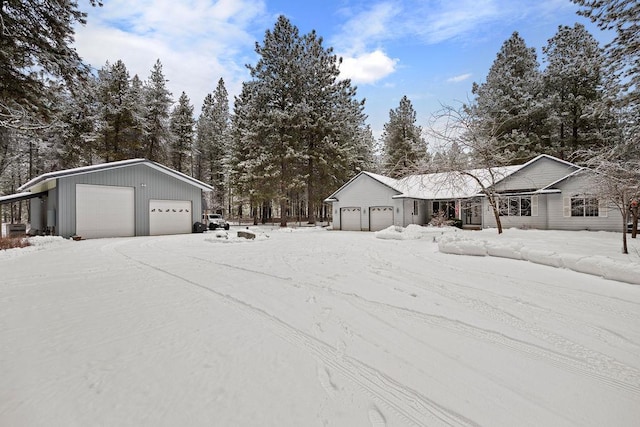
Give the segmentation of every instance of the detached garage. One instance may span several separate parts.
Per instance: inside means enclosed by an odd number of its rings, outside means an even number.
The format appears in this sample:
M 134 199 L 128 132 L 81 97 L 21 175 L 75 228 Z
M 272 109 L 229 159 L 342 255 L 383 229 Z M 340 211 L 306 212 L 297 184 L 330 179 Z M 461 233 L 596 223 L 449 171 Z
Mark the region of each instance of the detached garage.
M 39 176 L 19 188 L 21 197 L 28 195 L 30 199 L 32 233 L 54 234 L 65 237 L 78 236 L 85 238 L 120 237 L 190 233 L 194 223 L 201 220 L 202 208 L 202 192 L 214 190 L 211 186 L 160 164 L 143 159 L 134 159 L 54 172 Z

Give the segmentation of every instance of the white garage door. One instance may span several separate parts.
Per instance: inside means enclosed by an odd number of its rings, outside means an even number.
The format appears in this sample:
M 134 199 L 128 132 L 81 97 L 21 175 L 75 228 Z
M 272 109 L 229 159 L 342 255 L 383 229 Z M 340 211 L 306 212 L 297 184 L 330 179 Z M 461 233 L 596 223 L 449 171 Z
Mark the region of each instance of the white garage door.
M 370 213 L 370 231 L 377 231 L 382 230 L 392 225 L 393 225 L 393 207 L 388 206 L 386 207 L 372 207 L 369 209 Z
M 123 187 L 96 185 L 76 184 L 76 234 L 85 238 L 120 237 L 135 236 L 135 212 L 134 205 L 135 195 L 133 187 Z
M 361 231 L 361 209 L 357 207 L 353 207 L 349 208 L 341 208 L 341 218 L 340 216 L 341 224 L 341 230 L 350 231 Z
M 192 210 L 191 201 L 161 200 L 149 200 L 149 235 L 156 235 L 181 234 L 191 233 L 192 229 Z

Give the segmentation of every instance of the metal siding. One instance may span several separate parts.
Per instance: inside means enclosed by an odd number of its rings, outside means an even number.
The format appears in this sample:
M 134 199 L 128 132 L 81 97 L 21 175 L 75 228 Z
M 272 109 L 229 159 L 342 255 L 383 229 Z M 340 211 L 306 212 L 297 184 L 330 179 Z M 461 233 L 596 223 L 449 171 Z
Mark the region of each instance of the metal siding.
M 143 164 L 137 164 L 129 166 L 103 170 L 58 179 L 58 185 L 59 207 L 57 216 L 59 223 L 58 234 L 64 237 L 72 236 L 75 232 L 75 184 L 109 185 L 135 188 L 135 220 L 137 236 L 149 235 L 149 218 L 148 214 L 149 200 L 153 199 L 176 200 L 192 200 L 192 223 L 201 220 L 201 189 L 179 180 Z
M 572 166 L 543 157 L 526 167 L 516 172 L 496 185 L 497 192 L 524 190 L 536 189 L 540 189 L 564 177 L 578 169 L 576 166 Z

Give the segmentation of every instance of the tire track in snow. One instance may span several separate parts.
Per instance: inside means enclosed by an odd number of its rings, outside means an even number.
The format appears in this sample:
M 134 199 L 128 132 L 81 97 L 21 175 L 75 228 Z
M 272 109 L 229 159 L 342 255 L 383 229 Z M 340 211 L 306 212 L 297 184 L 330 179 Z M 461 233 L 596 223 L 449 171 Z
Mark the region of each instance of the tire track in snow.
M 640 371 L 604 354 L 587 348 L 550 331 L 540 328 L 488 303 L 455 292 L 442 285 L 434 285 L 437 289 L 430 286 L 429 290 L 469 307 L 502 323 L 516 328 L 549 343 L 554 347 L 558 347 L 561 351 L 556 351 L 528 342 L 507 336 L 499 332 L 476 327 L 470 324 L 440 316 L 428 314 L 367 299 L 356 294 L 344 292 L 327 286 L 317 285 L 306 282 L 296 282 L 290 277 L 283 277 L 242 267 L 207 260 L 197 257 L 193 258 L 234 269 L 280 279 L 295 287 L 301 286 L 327 292 L 333 296 L 349 299 L 362 309 L 371 310 L 381 309 L 385 311 L 403 314 L 438 327 L 446 328 L 452 331 L 466 336 L 500 345 L 528 356 L 594 379 L 614 388 L 621 389 L 640 395 Z M 450 285 L 467 287 L 453 282 L 445 281 Z M 402 281 L 397 277 L 387 277 L 391 280 Z M 417 274 L 409 271 L 404 273 Z
M 640 396 L 640 385 L 637 380 L 637 371 L 628 376 L 615 375 L 599 370 L 586 360 L 548 349 L 532 343 L 514 338 L 497 331 L 477 327 L 471 324 L 439 315 L 428 314 L 402 307 L 394 306 L 386 303 L 367 300 L 361 297 L 351 299 L 356 305 L 370 309 L 374 311 L 391 313 L 405 317 L 415 319 L 427 324 L 452 331 L 457 334 L 491 343 L 500 345 L 523 354 L 527 356 L 579 374 L 589 376 L 615 389 L 624 389 Z
M 521 277 L 516 286 L 521 286 L 524 284 L 531 285 L 537 288 L 544 288 L 545 293 L 551 295 L 556 299 L 560 299 L 574 307 L 582 307 L 589 310 L 597 310 L 603 313 L 625 318 L 636 321 L 640 320 L 640 302 L 631 301 L 603 294 L 591 292 L 583 289 L 566 287 L 554 284 L 552 285 L 538 281 L 528 277 Z M 576 293 L 585 294 L 595 296 L 599 299 L 610 299 L 634 306 L 631 311 L 596 303 L 592 299 L 587 301 L 574 297 L 559 290 L 568 289 Z M 489 271 L 472 271 L 473 275 L 480 275 L 491 280 L 503 280 L 507 279 L 509 284 L 515 284 L 515 282 L 509 278 L 499 274 Z M 435 258 L 429 258 L 428 261 L 436 263 L 450 271 L 461 273 L 470 274 L 470 272 L 445 263 Z M 479 291 L 480 289 L 470 287 L 460 284 L 454 284 L 459 287 L 463 287 Z M 419 257 L 417 254 L 412 254 L 414 258 L 423 262 L 427 259 Z M 525 261 L 512 260 L 515 262 L 523 262 Z M 575 272 L 577 275 L 582 273 Z
M 405 386 L 382 372 L 358 360 L 345 355 L 337 357 L 335 349 L 326 343 L 294 327 L 262 309 L 232 296 L 208 287 L 197 282 L 144 261 L 136 259 L 116 249 L 120 255 L 130 260 L 159 272 L 163 273 L 206 292 L 219 298 L 248 317 L 258 320 L 262 324 L 267 324 L 279 336 L 286 341 L 298 347 L 302 347 L 320 360 L 326 366 L 338 372 L 361 389 L 375 401 L 387 407 L 394 412 L 407 423 L 418 426 L 429 425 L 464 426 L 474 426 L 478 424 L 464 416 L 443 406 L 414 390 Z

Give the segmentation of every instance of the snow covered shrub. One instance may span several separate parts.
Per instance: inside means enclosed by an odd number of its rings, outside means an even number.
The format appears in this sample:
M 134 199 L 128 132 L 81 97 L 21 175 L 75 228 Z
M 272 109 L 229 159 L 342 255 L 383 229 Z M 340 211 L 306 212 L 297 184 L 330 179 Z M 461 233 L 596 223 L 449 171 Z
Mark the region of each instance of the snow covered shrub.
M 21 248 L 26 247 L 31 245 L 26 238 L 18 237 L 16 238 L 0 237 L 0 250 L 4 250 L 16 248 Z
M 437 227 L 453 226 L 453 220 L 448 219 L 444 211 L 440 210 L 436 215 L 435 214 L 429 223 L 429 225 Z

